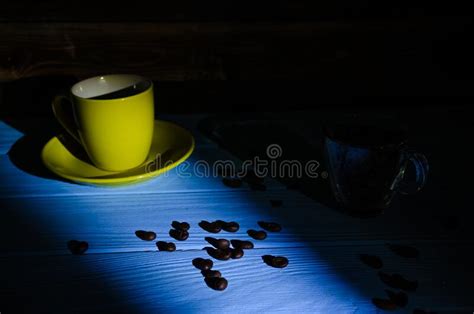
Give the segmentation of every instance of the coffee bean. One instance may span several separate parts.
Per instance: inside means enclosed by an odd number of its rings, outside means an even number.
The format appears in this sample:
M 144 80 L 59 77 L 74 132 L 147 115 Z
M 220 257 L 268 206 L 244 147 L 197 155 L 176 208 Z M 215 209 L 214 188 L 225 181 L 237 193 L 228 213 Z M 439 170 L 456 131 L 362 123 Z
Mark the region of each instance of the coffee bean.
M 213 263 L 211 259 L 195 258 L 192 262 L 193 266 L 201 270 L 208 270 L 212 268 L 213 267 Z
M 263 257 L 262 255 L 262 260 L 269 266 L 277 268 L 284 268 L 287 266 L 289 262 L 287 258 L 282 256 L 276 256 L 268 255 L 264 255 Z
M 283 205 L 283 201 L 281 200 L 270 200 L 270 203 L 272 207 L 281 207 Z
M 273 260 L 272 265 L 273 263 L 273 267 L 280 268 L 285 268 L 288 264 L 289 262 L 287 258 L 286 257 L 278 256 L 276 257 L 274 257 Z
M 266 185 L 262 184 L 259 184 L 249 183 L 250 190 L 251 189 L 255 191 L 266 191 Z
M 409 246 L 402 245 L 396 244 L 387 244 L 387 247 L 393 252 L 398 255 L 402 257 L 409 258 L 416 258 L 419 256 L 419 252 L 416 248 Z
M 235 232 L 239 230 L 239 224 L 235 222 L 228 222 L 221 220 L 217 220 L 213 222 L 210 224 L 214 224 L 214 226 L 218 227 L 228 232 Z
M 188 239 L 189 235 L 188 231 L 184 230 L 170 229 L 169 234 L 170 236 L 179 241 L 184 241 Z
M 404 307 L 406 306 L 408 302 L 408 298 L 407 294 L 401 291 L 397 292 L 394 292 L 390 290 L 385 290 L 386 294 L 388 295 L 389 299 L 399 307 Z
M 242 181 L 240 179 L 236 178 L 223 178 L 223 180 L 222 180 L 224 184 L 225 185 L 232 188 L 238 188 L 242 186 Z
M 172 242 L 159 241 L 155 243 L 157 244 L 156 245 L 160 252 L 161 251 L 166 251 L 171 252 L 176 250 L 176 247 L 174 243 Z
M 387 285 L 393 288 L 397 289 L 401 289 L 407 291 L 413 291 L 417 289 L 418 285 L 418 281 L 412 281 L 405 279 L 402 275 L 398 274 L 388 274 L 384 272 L 380 271 L 378 274 L 381 281 L 385 283 Z
M 390 311 L 395 310 L 397 309 L 397 305 L 390 300 L 383 299 L 377 298 L 373 298 L 372 301 L 373 304 L 377 307 L 383 310 Z
M 231 253 L 231 258 L 234 259 L 239 259 L 244 256 L 244 251 L 242 249 L 238 248 L 234 249 L 230 249 Z
M 213 223 L 221 228 L 223 228 L 224 225 L 228 223 L 227 222 L 222 220 L 215 220 Z
M 282 228 L 278 223 L 261 221 L 259 221 L 257 222 L 260 227 L 270 232 L 280 232 Z
M 222 225 L 222 229 L 225 231 L 230 232 L 234 232 L 238 231 L 240 227 L 238 223 L 233 221 L 231 222 L 226 222 Z
M 224 230 L 228 232 L 236 232 L 238 231 L 240 227 L 238 223 L 231 221 L 233 222 L 228 222 L 223 225 L 222 228 Z
M 223 277 L 207 277 L 209 278 L 205 278 L 205 281 L 208 286 L 212 289 L 216 290 L 221 291 L 226 289 L 228 285 L 228 281 Z
M 254 247 L 253 243 L 250 241 L 245 241 L 234 239 L 236 240 L 231 240 L 231 242 L 232 246 L 236 249 L 253 249 Z
M 183 230 L 187 231 L 191 228 L 190 227 L 189 223 L 185 222 L 183 222 L 173 221 L 171 225 L 174 228 L 178 230 Z
M 205 240 L 216 248 L 221 249 L 228 249 L 230 245 L 230 243 L 228 240 L 224 239 L 218 239 L 211 237 L 205 237 Z
M 262 240 L 266 239 L 267 235 L 267 233 L 266 232 L 261 230 L 260 231 L 252 230 L 254 229 L 249 229 L 247 232 L 248 235 L 256 240 Z
M 199 223 L 199 226 L 204 230 L 211 233 L 218 233 L 221 231 L 221 227 L 218 223 L 214 222 L 210 223 L 212 222 L 204 221 L 204 220 Z
M 218 260 L 224 260 L 222 261 L 229 260 L 231 256 L 231 252 L 230 249 L 217 249 L 210 247 L 206 247 L 205 249 L 210 256 Z
M 212 278 L 221 277 L 221 272 L 217 270 L 202 270 L 201 273 L 205 278 Z
M 73 255 L 81 255 L 85 253 L 88 250 L 89 246 L 87 242 L 85 241 L 71 240 L 67 242 L 67 246 L 70 251 Z
M 152 231 L 137 230 L 136 232 L 135 230 L 135 235 L 142 240 L 147 241 L 152 241 L 156 239 L 156 233 Z
M 207 231 L 211 233 L 219 233 L 221 231 L 222 227 L 219 223 L 213 222 L 208 224 L 208 229 Z
M 365 254 L 360 254 L 359 256 L 361 261 L 368 266 L 375 269 L 379 269 L 383 267 L 383 263 L 381 259 L 377 256 Z

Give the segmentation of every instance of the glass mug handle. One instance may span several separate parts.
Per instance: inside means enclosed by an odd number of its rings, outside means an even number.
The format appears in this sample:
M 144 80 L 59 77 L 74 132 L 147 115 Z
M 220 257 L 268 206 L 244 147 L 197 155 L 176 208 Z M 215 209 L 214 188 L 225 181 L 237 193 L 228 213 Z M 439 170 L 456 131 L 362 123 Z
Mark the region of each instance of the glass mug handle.
M 61 125 L 77 142 L 81 143 L 79 135 L 77 130 L 72 111 L 72 103 L 68 96 L 62 95 L 57 95 L 53 100 L 52 105 L 52 109 L 55 116 L 58 121 Z M 67 112 L 64 107 L 64 101 L 68 101 L 71 111 Z
M 422 154 L 412 151 L 405 151 L 402 158 L 408 162 L 412 163 L 415 169 L 415 178 L 414 182 L 408 182 L 403 178 L 405 173 L 406 169 L 404 169 L 398 187 L 399 193 L 407 195 L 414 194 L 421 190 L 424 186 L 427 180 L 427 176 L 429 171 L 429 165 L 426 157 Z

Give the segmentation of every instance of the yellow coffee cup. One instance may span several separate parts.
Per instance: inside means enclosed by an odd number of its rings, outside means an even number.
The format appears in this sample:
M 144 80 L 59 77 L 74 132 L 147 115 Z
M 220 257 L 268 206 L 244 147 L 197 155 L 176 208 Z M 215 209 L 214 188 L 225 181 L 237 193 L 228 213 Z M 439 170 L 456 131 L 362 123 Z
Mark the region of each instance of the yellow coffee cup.
M 136 167 L 143 163 L 147 157 L 152 142 L 154 122 L 154 108 L 153 85 L 152 81 L 141 76 L 122 74 L 115 74 L 88 78 L 73 85 L 68 96 L 62 95 L 56 96 L 52 104 L 54 114 L 60 123 L 84 148 L 93 164 L 98 168 L 109 171 L 122 171 Z M 69 100 L 72 110 L 67 110 L 65 99 Z

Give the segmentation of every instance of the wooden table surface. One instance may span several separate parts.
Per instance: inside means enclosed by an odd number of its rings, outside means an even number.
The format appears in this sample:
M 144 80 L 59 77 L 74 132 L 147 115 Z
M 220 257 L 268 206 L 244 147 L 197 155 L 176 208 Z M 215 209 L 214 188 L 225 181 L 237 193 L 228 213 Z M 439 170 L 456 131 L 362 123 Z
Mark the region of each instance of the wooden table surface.
M 253 191 L 246 184 L 234 190 L 222 184 L 221 177 L 181 177 L 175 171 L 139 185 L 115 188 L 102 188 L 79 185 L 59 180 L 53 176 L 31 174 L 17 166 L 10 152 L 25 134 L 13 127 L 14 123 L 0 121 L 0 230 L 1 238 L 0 267 L 0 312 L 63 313 L 121 312 L 134 313 L 179 312 L 251 312 L 372 313 L 383 312 L 372 304 L 373 297 L 387 298 L 384 290 L 388 288 L 378 278 L 377 271 L 366 266 L 359 259 L 359 254 L 372 254 L 381 257 L 384 263 L 382 270 L 388 273 L 400 273 L 408 279 L 419 280 L 418 290 L 408 293 L 409 305 L 396 311 L 410 313 L 416 308 L 445 313 L 472 313 L 474 309 L 472 256 L 460 252 L 471 252 L 474 247 L 472 239 L 459 236 L 468 232 L 470 225 L 461 220 L 456 230 L 443 229 L 441 220 L 425 214 L 430 210 L 414 201 L 396 201 L 391 209 L 375 219 L 353 218 L 321 205 L 297 191 L 287 189 L 277 181 L 266 179 L 267 191 Z M 213 291 L 206 286 L 200 273 L 190 262 L 197 257 L 209 257 L 202 249 L 206 244 L 204 236 L 212 236 L 198 226 L 199 220 L 237 220 L 242 228 L 235 234 L 223 232 L 215 236 L 233 239 L 249 239 L 246 230 L 258 227 L 257 220 L 267 220 L 281 223 L 284 229 L 279 233 L 270 233 L 265 241 L 254 241 L 255 249 L 246 251 L 242 260 L 215 261 L 215 267 L 230 281 L 226 291 Z M 191 130 L 197 142 L 195 151 L 189 160 L 192 166 L 197 160 L 235 159 L 195 129 L 200 116 L 168 116 L 163 119 L 171 120 Z M 141 241 L 134 235 L 135 229 L 155 230 L 158 240 L 171 241 L 168 232 L 172 220 L 186 221 L 191 224 L 189 240 L 177 243 L 176 252 L 158 252 L 154 242 Z M 410 244 L 419 249 L 421 257 L 414 259 L 400 258 L 387 248 L 386 243 Z M 284 269 L 271 268 L 262 262 L 261 256 L 266 254 L 287 256 L 290 264 Z M 72 239 L 88 241 L 90 248 L 83 256 L 74 256 L 69 253 L 65 243 Z M 269 200 L 283 200 L 282 207 L 271 207 Z M 425 196 L 431 193 L 428 187 Z

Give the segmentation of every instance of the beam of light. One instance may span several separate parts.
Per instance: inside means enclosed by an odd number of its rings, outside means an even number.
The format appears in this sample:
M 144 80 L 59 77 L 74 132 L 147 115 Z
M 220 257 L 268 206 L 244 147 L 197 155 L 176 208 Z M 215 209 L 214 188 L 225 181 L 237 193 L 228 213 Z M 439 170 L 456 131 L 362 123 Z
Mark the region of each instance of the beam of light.
M 285 225 L 286 215 L 269 209 L 267 193 L 253 192 L 246 189 L 232 190 L 223 187 L 219 178 L 179 178 L 175 172 L 140 185 L 110 189 L 82 186 L 56 180 L 35 177 L 16 168 L 6 160 L 2 160 L 1 172 L 3 177 L 15 178 L 14 185 L 3 190 L 0 194 L 7 201 L 9 214 L 26 223 L 36 234 L 35 241 L 27 243 L 33 260 L 50 255 L 47 269 L 38 270 L 48 279 L 49 272 L 56 272 L 50 283 L 38 283 L 47 291 L 50 284 L 57 292 L 61 285 L 66 290 L 78 280 L 99 282 L 103 290 L 91 284 L 91 290 L 81 286 L 85 295 L 102 295 L 111 289 L 118 297 L 117 309 L 124 303 L 136 312 L 198 312 L 221 311 L 252 312 L 269 310 L 273 312 L 369 313 L 375 311 L 370 299 L 357 287 L 338 271 L 347 272 L 342 264 L 333 266 L 320 256 L 317 245 L 308 243 L 292 221 Z M 209 220 L 219 219 L 238 221 L 242 226 L 237 235 L 220 233 L 216 237 L 248 239 L 245 230 L 258 227 L 255 223 L 260 220 L 280 221 L 286 229 L 280 234 L 270 234 L 268 240 L 256 243 L 256 248 L 245 252 L 244 258 L 233 261 L 217 261 L 214 268 L 219 269 L 229 281 L 229 288 L 222 293 L 206 288 L 200 273 L 190 264 L 193 258 L 207 256 L 200 248 L 207 245 L 201 237 L 193 236 L 193 233 L 204 234 L 196 224 L 202 219 Z M 157 230 L 158 240 L 171 240 L 167 234 L 171 220 L 183 220 L 192 223 L 190 240 L 177 244 L 178 251 L 173 253 L 157 252 L 153 242 L 142 242 L 133 235 L 136 229 Z M 290 265 L 284 270 L 270 268 L 260 260 L 264 254 L 283 255 L 289 257 Z M 70 239 L 87 240 L 91 249 L 83 256 L 71 256 L 64 245 Z M 207 154 L 199 148 L 189 161 L 196 162 Z M 7 250 L 13 256 L 21 253 L 22 248 L 10 246 Z M 353 277 L 358 281 L 367 274 L 363 271 Z M 322 208 L 314 204 L 314 216 Z M 74 267 L 79 269 L 77 275 L 82 278 L 75 278 Z M 107 304 L 97 304 L 97 308 L 107 308 Z M 37 269 L 29 269 L 28 273 L 35 273 Z M 192 186 L 200 188 L 189 191 Z M 72 277 L 65 278 L 62 273 Z

